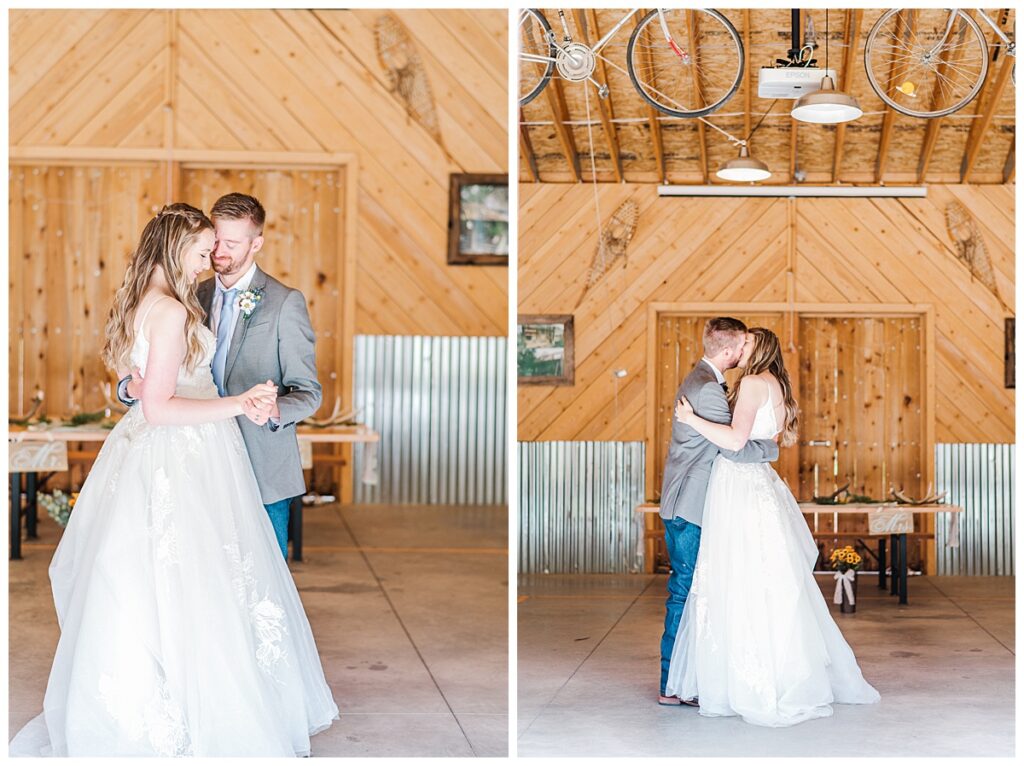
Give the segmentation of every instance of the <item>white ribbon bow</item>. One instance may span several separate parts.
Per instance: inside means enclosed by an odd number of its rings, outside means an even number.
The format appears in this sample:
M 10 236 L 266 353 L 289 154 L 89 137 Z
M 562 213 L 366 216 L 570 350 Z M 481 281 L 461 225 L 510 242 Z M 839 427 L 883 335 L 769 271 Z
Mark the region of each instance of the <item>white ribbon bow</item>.
M 853 583 L 857 574 L 853 569 L 849 569 L 845 572 L 835 571 L 834 579 L 837 581 L 834 596 L 834 604 L 842 604 L 842 593 L 844 589 L 848 600 L 851 605 L 855 605 L 855 598 L 853 588 Z

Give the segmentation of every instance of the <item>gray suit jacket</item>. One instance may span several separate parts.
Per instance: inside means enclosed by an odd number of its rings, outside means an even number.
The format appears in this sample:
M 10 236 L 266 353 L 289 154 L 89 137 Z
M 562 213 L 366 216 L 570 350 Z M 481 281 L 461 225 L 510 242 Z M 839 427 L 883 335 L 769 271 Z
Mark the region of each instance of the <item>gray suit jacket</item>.
M 248 319 L 238 316 L 225 364 L 225 387 L 228 395 L 239 395 L 258 383 L 271 380 L 278 384 L 278 407 L 280 411 L 280 427 L 275 431 L 269 423 L 259 427 L 243 415 L 236 418 L 246 445 L 263 500 L 267 504 L 304 494 L 305 488 L 295 425 L 317 411 L 322 401 L 322 390 L 317 378 L 315 358 L 315 339 L 304 297 L 300 291 L 287 287 L 257 267 L 249 287 L 250 291 L 263 288 L 262 298 Z M 197 296 L 209 319 L 215 291 L 215 278 L 202 281 L 197 290 Z
M 672 435 L 664 472 L 660 501 L 660 515 L 664 520 L 680 517 L 691 523 L 701 526 L 706 493 L 714 459 L 720 453 L 731 460 L 750 463 L 775 461 L 779 455 L 779 445 L 772 440 L 750 440 L 738 451 L 721 449 L 689 426 L 683 425 L 675 418 L 673 405 Z M 689 374 L 678 389 L 676 397 L 685 396 L 698 416 L 713 422 L 727 424 L 731 422 L 731 414 L 726 396 L 711 367 L 702 359 Z

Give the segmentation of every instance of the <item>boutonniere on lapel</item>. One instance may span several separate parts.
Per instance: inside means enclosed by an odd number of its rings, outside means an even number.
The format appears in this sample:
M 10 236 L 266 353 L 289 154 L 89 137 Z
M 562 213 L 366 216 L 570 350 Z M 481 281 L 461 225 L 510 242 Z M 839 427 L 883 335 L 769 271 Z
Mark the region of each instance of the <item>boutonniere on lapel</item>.
M 259 302 L 262 300 L 263 292 L 262 287 L 241 292 L 238 297 L 238 305 L 242 315 L 243 319 L 248 320 L 255 310 Z

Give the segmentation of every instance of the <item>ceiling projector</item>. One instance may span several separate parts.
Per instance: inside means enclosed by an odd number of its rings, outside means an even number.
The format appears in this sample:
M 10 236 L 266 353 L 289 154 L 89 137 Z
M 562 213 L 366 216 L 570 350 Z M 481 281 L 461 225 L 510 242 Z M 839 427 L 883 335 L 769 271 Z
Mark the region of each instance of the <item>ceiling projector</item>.
M 822 78 L 827 75 L 836 81 L 836 73 L 834 69 L 823 69 L 815 67 L 761 67 L 758 73 L 758 97 L 769 99 L 797 99 L 806 94 L 820 90 Z

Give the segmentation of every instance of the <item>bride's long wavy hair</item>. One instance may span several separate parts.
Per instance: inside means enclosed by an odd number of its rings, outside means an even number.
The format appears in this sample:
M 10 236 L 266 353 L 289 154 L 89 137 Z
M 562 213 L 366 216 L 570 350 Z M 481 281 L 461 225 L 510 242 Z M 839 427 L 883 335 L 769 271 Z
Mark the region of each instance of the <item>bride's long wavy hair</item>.
M 785 408 L 785 420 L 780 441 L 782 446 L 791 446 L 797 442 L 797 433 L 799 408 L 793 396 L 789 375 L 785 367 L 780 342 L 774 332 L 765 328 L 755 327 L 747 331 L 755 337 L 750 356 L 735 386 L 730 389 L 728 396 L 730 407 L 734 408 L 740 382 L 745 376 L 767 372 L 771 373 L 779 383 L 782 391 Z
M 187 313 L 185 325 L 186 349 L 184 364 L 190 373 L 204 355 L 198 329 L 203 324 L 203 312 L 196 296 L 196 285 L 189 282 L 182 265 L 182 258 L 201 232 L 214 229 L 212 222 L 201 210 L 184 203 L 175 203 L 166 206 L 147 223 L 127 268 L 122 285 L 117 291 L 105 327 L 106 340 L 101 356 L 105 365 L 112 370 L 130 368 L 130 354 L 136 335 L 133 325 L 136 312 L 156 267 L 161 266 L 173 296 L 185 306 Z

